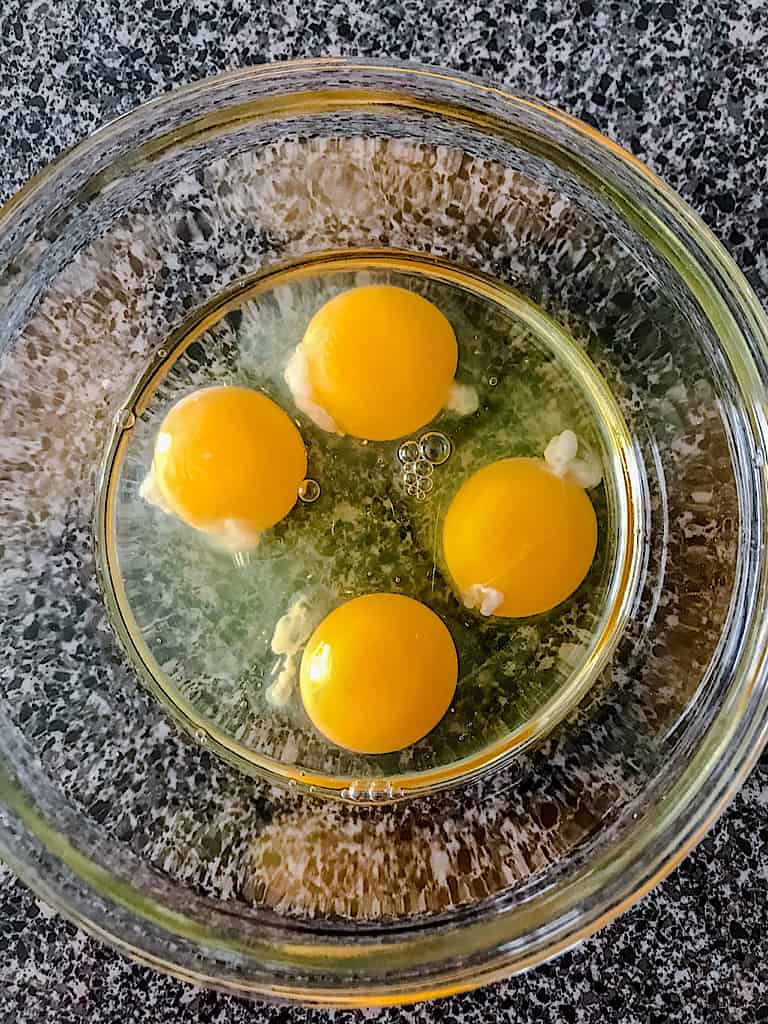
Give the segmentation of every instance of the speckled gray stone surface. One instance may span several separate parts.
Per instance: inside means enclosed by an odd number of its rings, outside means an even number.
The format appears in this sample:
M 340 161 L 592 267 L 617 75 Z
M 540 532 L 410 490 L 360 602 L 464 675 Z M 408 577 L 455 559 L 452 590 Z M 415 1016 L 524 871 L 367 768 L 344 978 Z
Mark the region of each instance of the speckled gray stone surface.
M 590 121 L 645 160 L 692 203 L 727 244 L 764 302 L 768 301 L 768 76 L 764 69 L 768 14 L 762 4 L 496 3 L 423 2 L 284 5 L 146 0 L 132 8 L 109 0 L 17 3 L 0 0 L 0 93 L 4 127 L 0 143 L 0 198 L 4 198 L 54 155 L 108 119 L 171 87 L 221 70 L 266 60 L 326 53 L 409 58 L 458 68 L 541 96 Z M 768 761 L 764 759 L 732 807 L 694 854 L 642 904 L 580 949 L 505 985 L 413 1010 L 384 1012 L 376 1019 L 439 1021 L 706 1022 L 768 1020 Z M 0 1021 L 211 1022 L 322 1020 L 328 1015 L 250 1005 L 186 987 L 133 965 L 54 916 L 0 867 Z M 338 1013 L 336 1021 L 366 1020 L 365 1015 Z

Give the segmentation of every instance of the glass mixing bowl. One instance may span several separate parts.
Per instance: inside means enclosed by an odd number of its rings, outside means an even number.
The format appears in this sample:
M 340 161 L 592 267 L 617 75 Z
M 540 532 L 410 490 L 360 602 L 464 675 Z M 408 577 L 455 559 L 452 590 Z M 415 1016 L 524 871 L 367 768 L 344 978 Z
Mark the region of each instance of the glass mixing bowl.
M 0 852 L 26 882 L 62 912 L 117 948 L 180 977 L 232 991 L 323 1005 L 374 1005 L 414 1000 L 466 989 L 528 967 L 578 941 L 629 906 L 675 865 L 719 814 L 761 751 L 768 727 L 766 672 L 766 321 L 743 278 L 718 243 L 678 197 L 622 149 L 549 106 L 437 70 L 333 59 L 275 65 L 234 73 L 168 95 L 111 124 L 46 170 L 0 211 L 0 674 Z M 298 777 L 292 791 L 243 773 L 218 754 L 214 736 L 180 731 L 147 689 L 112 629 L 96 555 L 97 487 L 109 438 L 134 413 L 125 400 L 187 322 L 238 284 L 286 263 L 358 249 L 397 250 L 497 282 L 571 336 L 604 379 L 629 437 L 636 550 L 620 631 L 588 692 L 547 737 L 473 784 L 395 804 L 322 800 Z

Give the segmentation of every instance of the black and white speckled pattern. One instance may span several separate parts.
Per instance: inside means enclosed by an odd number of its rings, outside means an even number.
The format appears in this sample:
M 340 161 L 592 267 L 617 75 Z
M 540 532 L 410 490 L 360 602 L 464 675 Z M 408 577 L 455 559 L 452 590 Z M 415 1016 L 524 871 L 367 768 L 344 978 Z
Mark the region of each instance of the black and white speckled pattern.
M 276 14 L 264 4 L 206 3 L 145 3 L 129 13 L 105 0 L 90 6 L 64 3 L 0 3 L 0 94 L 7 124 L 0 144 L 3 197 L 60 150 L 110 117 L 171 86 L 227 68 L 275 58 L 331 53 L 408 57 L 461 68 L 544 97 L 589 120 L 637 153 L 693 202 L 734 253 L 764 302 L 768 296 L 765 244 L 768 236 L 768 122 L 763 56 L 768 38 L 768 13 L 744 4 L 566 4 L 435 3 L 426 18 L 422 3 L 365 4 L 354 15 L 342 5 L 322 2 Z M 383 1014 L 389 1020 L 685 1021 L 768 1020 L 768 987 L 764 965 L 768 948 L 768 765 L 765 759 L 730 812 L 684 866 L 636 910 L 576 952 L 507 985 L 422 1009 Z M 302 1020 L 299 1011 L 255 1009 L 218 996 L 199 993 L 125 962 L 44 911 L 4 870 L 0 875 L 0 929 L 9 936 L 0 972 L 0 1014 L 21 1021 L 179 1021 Z M 339 1013 L 337 1020 L 365 1019 Z

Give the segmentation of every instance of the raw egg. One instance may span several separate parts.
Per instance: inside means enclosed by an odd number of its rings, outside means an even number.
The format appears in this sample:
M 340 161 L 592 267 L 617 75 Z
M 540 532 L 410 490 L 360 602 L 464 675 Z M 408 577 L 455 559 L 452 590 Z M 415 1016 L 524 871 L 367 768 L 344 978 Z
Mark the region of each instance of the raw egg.
M 437 307 L 422 296 L 393 285 L 369 285 L 342 292 L 324 305 L 312 318 L 287 367 L 285 377 L 298 406 L 324 430 L 380 442 L 401 437 L 429 423 L 446 406 L 466 415 L 478 407 L 474 389 L 454 383 L 458 354 L 456 338 L 450 323 Z
M 307 465 L 305 448 L 298 429 L 285 412 L 263 393 L 240 386 L 215 386 L 188 395 L 171 408 L 162 423 L 156 439 L 151 470 L 141 489 L 142 496 L 197 530 L 203 531 L 228 548 L 244 551 L 256 545 L 262 532 L 282 520 L 296 503 L 300 484 L 305 477 Z
M 442 539 L 445 564 L 465 605 L 489 616 L 524 617 L 544 612 L 561 603 L 579 587 L 594 560 L 597 541 L 597 524 L 594 509 L 583 487 L 567 474 L 558 476 L 543 460 L 532 458 L 509 458 L 489 464 L 475 473 L 462 485 L 449 505 L 444 522 Z
M 378 754 L 400 750 L 420 740 L 436 726 L 452 702 L 457 681 L 458 663 L 454 641 L 442 620 L 424 604 L 404 595 L 377 593 L 353 599 L 335 609 L 316 628 L 305 648 L 300 669 L 300 689 L 305 710 L 318 731 L 334 744 L 357 752 Z

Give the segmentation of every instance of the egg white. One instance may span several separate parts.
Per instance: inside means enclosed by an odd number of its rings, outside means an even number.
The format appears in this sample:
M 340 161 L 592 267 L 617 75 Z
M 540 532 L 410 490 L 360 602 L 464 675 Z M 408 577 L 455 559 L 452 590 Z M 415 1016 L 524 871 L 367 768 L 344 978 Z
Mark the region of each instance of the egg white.
M 266 691 L 266 700 L 275 707 L 284 707 L 290 699 L 296 686 L 300 664 L 301 654 L 313 628 L 309 605 L 304 596 L 298 596 L 291 605 L 288 610 L 276 623 L 271 642 L 272 652 L 279 656 L 273 671 L 275 677 Z
M 300 343 L 295 349 L 288 362 L 283 375 L 296 405 L 309 419 L 326 432 L 344 436 L 344 432 L 338 426 L 331 415 L 318 403 L 313 398 L 310 384 L 306 356 Z

